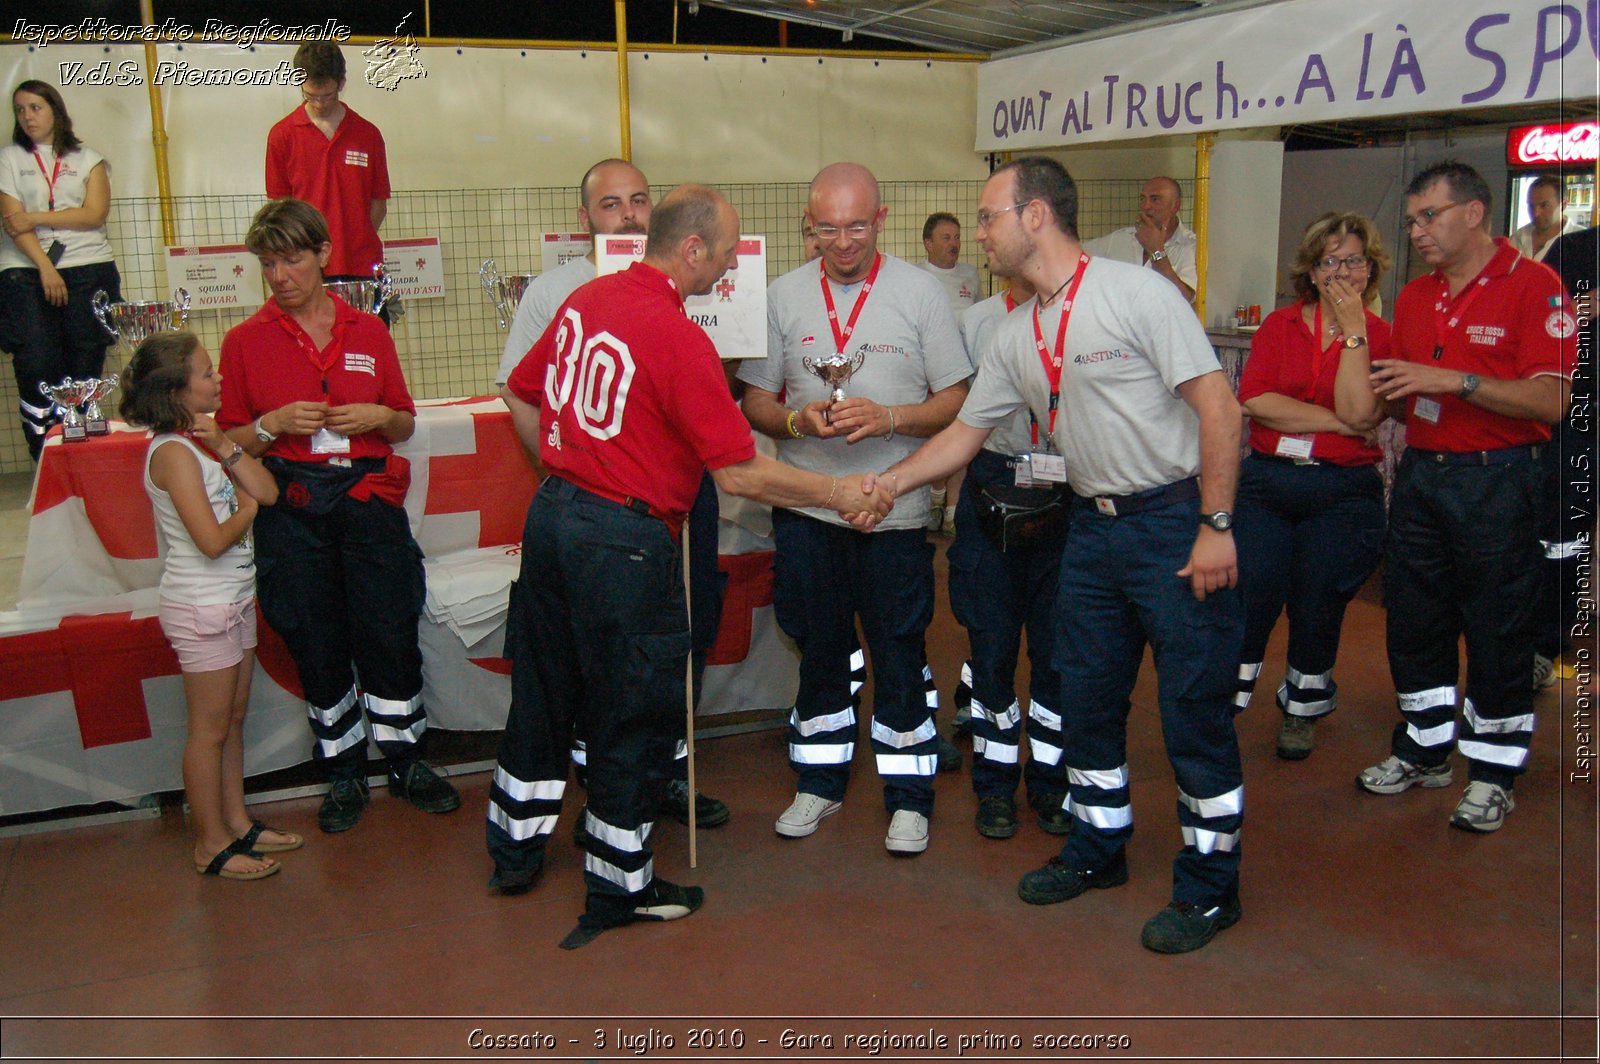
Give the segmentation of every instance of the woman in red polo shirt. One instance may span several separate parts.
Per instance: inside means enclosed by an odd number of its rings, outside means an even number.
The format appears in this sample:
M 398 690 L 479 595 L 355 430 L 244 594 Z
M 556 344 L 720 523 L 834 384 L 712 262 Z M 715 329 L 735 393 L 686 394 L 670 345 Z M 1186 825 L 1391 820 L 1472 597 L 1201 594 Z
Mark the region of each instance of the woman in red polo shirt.
M 1390 327 L 1366 308 L 1388 263 L 1373 224 L 1359 214 L 1332 212 L 1309 225 L 1297 250 L 1291 278 L 1298 300 L 1268 316 L 1257 333 L 1240 382 L 1239 399 L 1250 420 L 1249 454 L 1241 466 L 1234 526 L 1246 620 L 1236 703 L 1241 710 L 1248 704 L 1272 630 L 1286 606 L 1290 625 L 1285 678 L 1276 695 L 1284 717 L 1277 744 L 1278 757 L 1297 761 L 1310 755 L 1316 719 L 1337 707 L 1333 670 L 1345 608 L 1378 564 L 1385 525 L 1383 488 L 1374 433 L 1383 412 L 1368 380 L 1371 360 L 1389 357 Z
M 233 439 L 263 459 L 280 484 L 280 504 L 256 523 L 258 595 L 266 621 L 283 638 L 297 665 L 315 741 L 313 754 L 332 784 L 318 814 L 325 833 L 353 828 L 367 802 L 365 722 L 389 763 L 389 790 L 427 812 L 447 812 L 460 806 L 457 792 L 420 760 L 420 743 L 426 728 L 417 627 L 424 596 L 423 565 L 403 505 L 410 478 L 408 462 L 393 450 L 414 432 L 414 408 L 390 335 L 376 316 L 355 310 L 322 287 L 331 247 L 326 222 L 314 207 L 293 198 L 265 204 L 253 221 L 244 243 L 259 259 L 272 296 L 254 316 L 228 332 L 221 349 L 221 369 L 230 383 L 216 418 Z

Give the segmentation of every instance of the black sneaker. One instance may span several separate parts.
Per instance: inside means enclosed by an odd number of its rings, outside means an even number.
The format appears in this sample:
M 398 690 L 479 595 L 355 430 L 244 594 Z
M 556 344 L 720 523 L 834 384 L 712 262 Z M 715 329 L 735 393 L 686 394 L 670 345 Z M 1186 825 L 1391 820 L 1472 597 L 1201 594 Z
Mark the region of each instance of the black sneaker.
M 1064 792 L 1053 792 L 1042 795 L 1030 803 L 1034 809 L 1038 826 L 1046 832 L 1055 835 L 1066 835 L 1071 832 L 1075 817 L 1064 808 L 1064 804 L 1066 796 Z
M 987 838 L 1002 839 L 1013 837 L 1018 829 L 1015 806 L 1015 801 L 1011 798 L 999 796 L 988 796 L 980 799 L 975 819 L 976 828 L 979 834 Z
M 689 798 L 687 781 L 674 779 L 669 783 L 658 814 L 674 820 L 687 826 L 689 817 Z M 697 828 L 712 828 L 724 825 L 732 816 L 726 804 L 697 790 L 695 794 L 695 818 Z
M 959 771 L 962 765 L 962 753 L 947 739 L 941 736 L 938 739 L 938 762 L 937 767 L 939 772 L 952 772 Z
M 1018 895 L 1025 902 L 1038 905 L 1051 904 L 1073 899 L 1091 888 L 1103 889 L 1126 884 L 1129 878 L 1125 855 L 1119 853 L 1112 863 L 1099 870 L 1081 871 L 1068 868 L 1059 856 L 1051 858 L 1047 864 L 1024 875 L 1018 884 Z
M 679 919 L 690 915 L 702 906 L 704 899 L 704 890 L 699 887 L 685 887 L 674 884 L 656 876 L 646 890 L 644 896 L 633 910 L 632 918 L 637 921 L 665 921 Z
M 1197 950 L 1204 946 L 1219 932 L 1236 924 L 1243 914 L 1240 904 L 1236 896 L 1231 900 L 1207 907 L 1188 902 L 1174 901 L 1144 924 L 1141 936 L 1141 945 L 1155 952 L 1166 954 L 1176 954 Z
M 516 896 L 524 894 L 531 890 L 541 873 L 543 867 L 524 872 L 512 872 L 497 867 L 487 883 L 488 889 L 503 896 Z
M 365 779 L 334 780 L 318 811 L 318 824 L 323 833 L 337 833 L 349 830 L 355 826 L 369 800 L 369 789 Z
M 388 784 L 391 794 L 403 798 L 422 811 L 430 813 L 447 813 L 460 807 L 460 798 L 455 788 L 421 761 L 414 761 L 390 768 L 388 776 Z
M 682 887 L 656 876 L 630 914 L 624 914 L 613 923 L 601 921 L 587 913 L 558 945 L 565 950 L 572 950 L 582 947 L 612 928 L 636 922 L 656 922 L 680 919 L 693 913 L 703 905 L 704 891 L 699 887 Z

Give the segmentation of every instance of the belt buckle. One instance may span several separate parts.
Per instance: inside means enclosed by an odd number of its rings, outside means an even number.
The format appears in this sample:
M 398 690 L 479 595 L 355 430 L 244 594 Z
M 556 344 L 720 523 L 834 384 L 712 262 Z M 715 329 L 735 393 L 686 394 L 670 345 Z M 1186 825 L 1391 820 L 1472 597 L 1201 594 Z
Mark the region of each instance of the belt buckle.
M 1115 501 L 1109 497 L 1096 497 L 1094 501 L 1098 512 L 1104 515 L 1114 517 L 1118 515 Z

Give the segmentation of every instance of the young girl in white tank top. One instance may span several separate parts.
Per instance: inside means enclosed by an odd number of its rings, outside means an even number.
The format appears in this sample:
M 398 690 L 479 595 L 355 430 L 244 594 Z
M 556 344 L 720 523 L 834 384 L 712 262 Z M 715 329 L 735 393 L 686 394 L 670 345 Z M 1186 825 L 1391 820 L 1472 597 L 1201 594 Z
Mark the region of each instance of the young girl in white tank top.
M 120 410 L 127 422 L 148 426 L 155 434 L 146 453 L 144 482 L 167 559 L 160 587 L 159 621 L 181 664 L 187 705 L 187 734 L 182 773 L 195 833 L 193 860 L 196 872 L 232 879 L 258 879 L 278 872 L 282 865 L 266 855 L 303 846 L 303 837 L 252 821 L 244 804 L 242 732 L 255 656 L 255 566 L 250 531 L 258 506 L 276 502 L 277 482 L 263 466 L 222 433 L 211 416 L 220 406 L 221 380 L 199 339 L 186 332 L 161 332 L 142 341 L 130 364 Z

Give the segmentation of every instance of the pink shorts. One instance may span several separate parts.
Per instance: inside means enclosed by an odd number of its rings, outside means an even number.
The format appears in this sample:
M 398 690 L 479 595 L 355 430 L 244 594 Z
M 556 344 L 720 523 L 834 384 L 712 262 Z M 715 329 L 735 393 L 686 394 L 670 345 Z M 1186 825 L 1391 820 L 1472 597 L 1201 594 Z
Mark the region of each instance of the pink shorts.
M 209 605 L 189 605 L 162 598 L 159 602 L 158 617 L 163 632 L 175 651 L 183 672 L 208 672 L 231 668 L 242 660 L 244 651 L 257 645 L 255 599 L 253 595 L 231 604 Z

